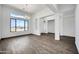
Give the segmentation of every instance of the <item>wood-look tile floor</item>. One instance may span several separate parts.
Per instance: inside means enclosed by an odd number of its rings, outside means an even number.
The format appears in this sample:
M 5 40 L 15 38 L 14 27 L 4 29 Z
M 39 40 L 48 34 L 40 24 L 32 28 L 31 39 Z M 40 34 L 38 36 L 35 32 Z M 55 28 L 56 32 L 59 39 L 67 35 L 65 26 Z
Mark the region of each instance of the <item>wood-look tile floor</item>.
M 58 41 L 54 39 L 54 35 L 52 34 L 42 34 L 41 36 L 31 35 L 22 36 L 18 37 L 11 38 L 0 40 L 0 53 L 7 54 L 77 54 L 78 53 L 75 45 L 75 39 L 73 38 L 65 37 L 61 37 L 61 39 L 62 40 Z

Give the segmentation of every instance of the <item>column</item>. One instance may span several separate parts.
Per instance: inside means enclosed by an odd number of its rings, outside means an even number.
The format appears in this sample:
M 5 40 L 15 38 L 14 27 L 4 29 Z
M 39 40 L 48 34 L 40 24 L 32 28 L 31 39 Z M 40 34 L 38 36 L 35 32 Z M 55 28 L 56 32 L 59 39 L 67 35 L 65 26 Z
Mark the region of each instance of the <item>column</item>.
M 60 40 L 59 28 L 59 14 L 56 14 L 55 17 L 55 40 Z

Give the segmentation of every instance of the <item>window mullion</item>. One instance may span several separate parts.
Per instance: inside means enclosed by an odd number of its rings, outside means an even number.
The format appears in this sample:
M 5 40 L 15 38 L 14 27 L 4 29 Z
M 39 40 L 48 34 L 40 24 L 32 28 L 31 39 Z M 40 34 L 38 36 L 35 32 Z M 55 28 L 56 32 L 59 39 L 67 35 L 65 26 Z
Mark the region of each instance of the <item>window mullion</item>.
M 17 20 L 15 18 L 15 31 L 16 33 L 17 25 L 16 27 L 17 23 Z
M 24 32 L 25 30 L 25 23 L 26 21 L 24 19 Z

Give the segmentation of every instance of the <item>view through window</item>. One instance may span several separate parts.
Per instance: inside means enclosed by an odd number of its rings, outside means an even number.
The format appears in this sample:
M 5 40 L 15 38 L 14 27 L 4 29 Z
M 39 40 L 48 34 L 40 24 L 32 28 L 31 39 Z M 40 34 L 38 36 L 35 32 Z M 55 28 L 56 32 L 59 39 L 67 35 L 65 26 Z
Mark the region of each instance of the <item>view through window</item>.
M 11 13 L 10 17 L 11 15 L 10 22 L 10 31 L 12 32 L 23 31 L 27 31 L 28 29 L 28 24 L 29 24 L 28 20 L 25 19 L 24 16 L 18 15 L 16 15 L 12 13 Z
M 11 31 L 10 29 L 11 32 L 24 31 L 28 30 L 28 20 L 17 19 L 11 18 L 10 21 L 11 25 L 10 26 Z

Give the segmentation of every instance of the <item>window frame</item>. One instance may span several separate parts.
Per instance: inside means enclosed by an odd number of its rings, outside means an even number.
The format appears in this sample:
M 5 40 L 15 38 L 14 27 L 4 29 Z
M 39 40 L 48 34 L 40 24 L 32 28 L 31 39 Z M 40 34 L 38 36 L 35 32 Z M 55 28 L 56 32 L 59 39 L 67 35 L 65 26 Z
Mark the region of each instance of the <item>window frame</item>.
M 10 18 L 10 32 L 19 32 L 28 31 L 29 29 L 29 20 L 27 18 L 27 20 L 20 18 Z M 21 20 L 25 21 L 24 22 L 24 30 L 22 31 L 17 31 L 17 21 L 18 19 Z M 15 20 L 15 31 L 11 31 L 11 27 L 12 29 L 11 25 L 11 21 L 12 19 Z M 26 23 L 27 21 L 27 31 L 26 29 L 26 25 L 25 27 Z

